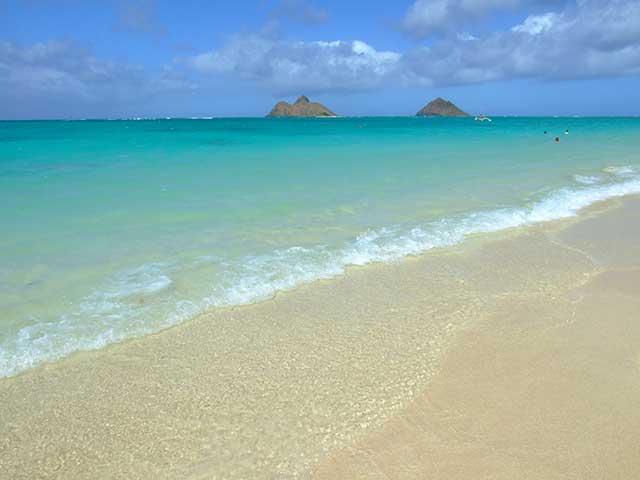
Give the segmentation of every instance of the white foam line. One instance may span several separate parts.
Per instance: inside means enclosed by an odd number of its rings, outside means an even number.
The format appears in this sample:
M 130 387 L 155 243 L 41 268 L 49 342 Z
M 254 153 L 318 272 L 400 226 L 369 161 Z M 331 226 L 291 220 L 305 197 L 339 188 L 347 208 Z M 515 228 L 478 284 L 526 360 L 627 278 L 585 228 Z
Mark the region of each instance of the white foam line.
M 449 246 L 461 242 L 470 234 L 487 233 L 574 216 L 582 209 L 597 202 L 616 197 L 640 193 L 640 176 L 634 175 L 631 167 L 612 167 L 604 170 L 623 180 L 616 183 L 587 185 L 583 187 L 561 189 L 528 207 L 499 209 L 446 218 L 404 230 L 399 227 L 388 227 L 363 233 L 339 251 L 320 246 L 312 248 L 295 247 L 275 251 L 265 255 L 245 257 L 240 264 L 221 273 L 210 296 L 198 301 L 180 300 L 175 303 L 175 312 L 160 325 L 151 326 L 143 320 L 152 313 L 146 303 L 130 302 L 131 296 L 165 295 L 172 284 L 171 273 L 175 267 L 164 264 L 151 264 L 123 272 L 110 281 L 105 288 L 86 299 L 77 310 L 55 322 L 41 322 L 21 329 L 15 336 L 6 338 L 0 345 L 0 376 L 11 376 L 47 361 L 54 361 L 77 351 L 97 349 L 131 337 L 143 335 L 181 322 L 213 307 L 253 303 L 273 296 L 276 292 L 291 289 L 301 284 L 334 277 L 344 272 L 349 265 L 365 265 L 370 263 L 395 261 L 405 256 L 419 254 L 435 247 Z

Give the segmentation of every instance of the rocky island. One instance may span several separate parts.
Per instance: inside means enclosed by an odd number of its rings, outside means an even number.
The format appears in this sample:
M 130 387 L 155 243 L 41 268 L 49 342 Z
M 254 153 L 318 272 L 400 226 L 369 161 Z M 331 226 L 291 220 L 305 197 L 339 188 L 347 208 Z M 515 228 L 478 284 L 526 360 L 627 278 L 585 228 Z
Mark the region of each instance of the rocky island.
M 298 98 L 294 104 L 290 104 L 284 101 L 278 102 L 267 116 L 268 117 L 336 117 L 337 115 L 322 104 L 316 102 L 312 102 L 304 95 Z
M 459 108 L 455 104 L 440 97 L 430 102 L 417 113 L 416 116 L 439 117 L 467 117 L 470 115 Z

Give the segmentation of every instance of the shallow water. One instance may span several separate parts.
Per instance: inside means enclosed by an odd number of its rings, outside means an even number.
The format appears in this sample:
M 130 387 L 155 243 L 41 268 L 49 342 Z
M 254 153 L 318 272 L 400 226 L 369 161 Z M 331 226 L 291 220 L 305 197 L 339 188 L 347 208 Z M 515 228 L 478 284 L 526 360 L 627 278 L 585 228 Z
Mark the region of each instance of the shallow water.
M 466 235 L 570 216 L 580 208 L 602 199 L 640 191 L 640 118 L 495 118 L 491 124 L 465 119 L 395 118 L 340 118 L 336 119 L 233 119 L 191 120 L 0 122 L 0 352 L 0 376 L 7 376 L 78 350 L 97 348 L 122 339 L 151 332 L 189 318 L 212 307 L 253 302 L 302 283 L 340 274 L 347 265 L 393 260 L 435 247 L 460 242 Z

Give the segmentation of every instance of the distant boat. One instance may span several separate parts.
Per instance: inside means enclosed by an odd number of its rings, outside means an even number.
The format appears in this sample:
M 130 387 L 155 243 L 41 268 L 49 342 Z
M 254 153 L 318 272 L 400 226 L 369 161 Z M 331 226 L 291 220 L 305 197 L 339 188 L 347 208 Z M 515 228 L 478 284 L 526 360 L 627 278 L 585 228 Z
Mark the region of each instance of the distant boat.
M 474 120 L 479 121 L 486 121 L 491 122 L 492 120 L 492 119 L 481 114 L 480 115 L 475 117 Z

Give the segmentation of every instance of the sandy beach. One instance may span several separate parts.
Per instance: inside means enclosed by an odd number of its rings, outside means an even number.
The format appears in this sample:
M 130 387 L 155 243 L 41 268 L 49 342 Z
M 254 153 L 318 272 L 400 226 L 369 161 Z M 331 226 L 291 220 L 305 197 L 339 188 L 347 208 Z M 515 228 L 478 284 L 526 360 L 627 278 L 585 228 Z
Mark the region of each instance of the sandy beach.
M 314 478 L 408 478 L 631 479 L 640 476 L 640 413 L 637 408 L 640 397 L 640 267 L 637 239 L 640 232 L 639 202 L 627 201 L 623 207 L 572 226 L 551 238 L 583 253 L 597 269 L 585 275 L 585 284 L 558 294 L 510 295 L 497 300 L 490 314 L 459 338 L 447 353 L 440 372 L 426 389 L 382 428 L 333 455 L 316 468 Z
M 0 478 L 330 478 L 634 478 L 640 476 L 640 321 L 640 199 L 630 197 L 595 205 L 575 219 L 474 237 L 455 247 L 442 248 L 392 264 L 352 268 L 341 277 L 304 286 L 254 305 L 216 310 L 184 324 L 150 336 L 83 353 L 0 380 Z

